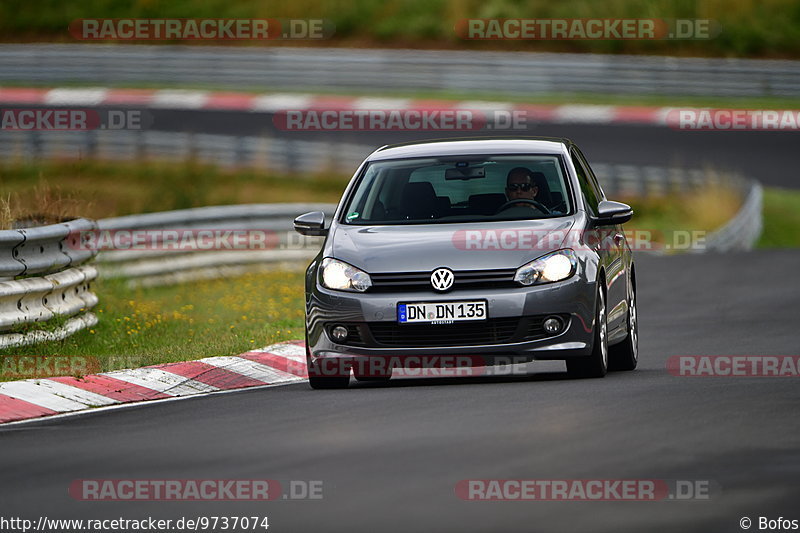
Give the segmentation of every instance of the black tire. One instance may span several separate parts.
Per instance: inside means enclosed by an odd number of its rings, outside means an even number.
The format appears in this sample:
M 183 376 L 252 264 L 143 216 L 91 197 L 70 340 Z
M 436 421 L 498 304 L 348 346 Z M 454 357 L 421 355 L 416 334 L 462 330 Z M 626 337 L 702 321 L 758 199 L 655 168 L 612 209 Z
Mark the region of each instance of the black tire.
M 605 296 L 602 286 L 598 282 L 598 292 L 596 300 L 596 305 L 594 329 L 594 337 L 592 353 L 589 357 L 572 358 L 566 360 L 567 371 L 570 377 L 577 378 L 597 378 L 604 377 L 608 371 L 607 314 Z
M 344 389 L 348 387 L 349 383 L 349 376 L 315 376 L 309 375 L 309 383 L 312 389 L 318 390 L 321 389 Z
M 628 334 L 622 342 L 613 346 L 609 347 L 609 370 L 618 371 L 630 371 L 636 369 L 638 362 L 638 312 L 635 288 L 632 281 L 629 283 L 630 293 L 628 297 L 628 307 L 627 324 Z
M 364 359 L 354 363 L 352 368 L 355 379 L 360 382 L 386 382 L 391 379 L 393 370 L 390 365 L 389 366 L 385 360 L 382 365 L 376 365 L 371 364 L 377 361 Z
M 306 332 L 305 340 L 306 342 L 306 358 L 309 378 L 308 378 L 310 387 L 315 390 L 322 389 L 343 389 L 348 387 L 349 383 L 349 371 L 343 375 L 326 375 L 318 365 L 312 362 L 308 345 L 308 337 Z

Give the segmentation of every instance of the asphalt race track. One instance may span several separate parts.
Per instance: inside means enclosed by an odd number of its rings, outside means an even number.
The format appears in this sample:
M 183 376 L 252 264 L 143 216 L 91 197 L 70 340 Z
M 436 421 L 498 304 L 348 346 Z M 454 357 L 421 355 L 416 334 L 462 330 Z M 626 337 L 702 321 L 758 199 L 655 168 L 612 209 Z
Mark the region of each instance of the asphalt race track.
M 681 131 L 659 126 L 635 125 L 529 123 L 527 131 L 426 132 L 335 132 L 336 140 L 375 146 L 431 138 L 493 135 L 491 134 L 566 137 L 576 142 L 590 161 L 638 165 L 673 166 L 692 168 L 711 167 L 738 171 L 767 185 L 789 188 L 800 188 L 800 179 L 795 171 L 798 139 L 795 133 L 760 131 Z M 306 132 L 282 131 L 276 128 L 269 113 L 196 110 L 166 110 L 150 109 L 152 129 L 168 131 L 187 131 L 236 135 L 270 135 L 299 140 L 330 140 L 330 132 Z
M 129 518 L 228 515 L 269 515 L 271 531 L 525 531 L 620 532 L 665 531 L 740 532 L 739 519 L 750 516 L 757 531 L 759 517 L 800 519 L 800 417 L 796 416 L 800 399 L 797 378 L 692 378 L 671 376 L 664 367 L 672 355 L 797 355 L 800 251 L 769 251 L 723 255 L 637 256 L 641 330 L 641 364 L 635 373 L 612 373 L 602 380 L 567 380 L 562 363 L 534 363 L 526 376 L 502 377 L 401 379 L 388 385 L 360 384 L 343 391 L 311 391 L 306 384 L 230 393 L 1 428 L 0 501 L 17 516 L 61 518 Z M 463 479 L 670 479 L 710 481 L 714 489 L 710 500 L 641 502 L 474 502 L 457 499 L 454 484 Z M 252 502 L 77 502 L 66 493 L 72 480 L 89 478 L 322 480 L 323 500 Z
M 395 131 L 334 131 L 336 142 L 347 142 L 366 145 L 365 158 L 372 149 L 381 145 L 435 138 L 502 135 L 566 137 L 575 141 L 590 161 L 597 161 L 605 163 L 693 168 L 709 167 L 742 173 L 747 177 L 757 179 L 764 185 L 788 188 L 800 188 L 800 179 L 795 171 L 798 142 L 797 133 L 776 131 L 681 131 L 662 126 L 627 124 L 597 124 L 539 123 L 529 122 L 527 130 L 502 131 L 498 130 L 409 132 Z M 285 131 L 276 127 L 271 113 L 218 110 L 180 110 L 151 108 L 144 111 L 146 128 L 154 130 L 234 135 L 272 136 L 288 139 L 325 141 L 331 139 L 331 132 L 311 132 Z M 48 107 L 35 105 L 30 108 Z

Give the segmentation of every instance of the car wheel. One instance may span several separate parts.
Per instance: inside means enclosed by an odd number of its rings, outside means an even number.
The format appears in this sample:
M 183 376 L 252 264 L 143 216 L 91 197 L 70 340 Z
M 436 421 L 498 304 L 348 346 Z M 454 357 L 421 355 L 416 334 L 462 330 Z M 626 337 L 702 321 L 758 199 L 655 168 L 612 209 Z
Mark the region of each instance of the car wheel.
M 329 376 L 313 376 L 309 375 L 309 383 L 312 389 L 343 389 L 348 387 L 349 381 L 349 376 L 337 376 L 333 377 Z
M 630 289 L 629 300 L 629 308 L 627 320 L 628 334 L 626 338 L 620 343 L 609 348 L 609 369 L 617 371 L 627 371 L 634 370 L 638 363 L 638 312 L 635 293 L 635 289 L 629 284 Z
M 574 358 L 566 360 L 568 374 L 572 377 L 581 378 L 598 378 L 606 375 L 608 367 L 608 343 L 607 312 L 604 292 L 598 283 L 598 290 L 595 316 L 593 349 L 591 355 L 587 357 Z
M 312 362 L 308 345 L 308 338 L 306 332 L 306 356 L 309 384 L 312 389 L 343 389 L 348 387 L 349 381 L 349 370 L 343 375 L 326 375 L 326 372 L 316 363 Z
M 343 389 L 348 387 L 349 383 L 349 372 L 344 375 L 325 375 L 326 373 L 320 369 L 319 365 L 312 363 L 309 359 L 309 383 L 312 389 Z

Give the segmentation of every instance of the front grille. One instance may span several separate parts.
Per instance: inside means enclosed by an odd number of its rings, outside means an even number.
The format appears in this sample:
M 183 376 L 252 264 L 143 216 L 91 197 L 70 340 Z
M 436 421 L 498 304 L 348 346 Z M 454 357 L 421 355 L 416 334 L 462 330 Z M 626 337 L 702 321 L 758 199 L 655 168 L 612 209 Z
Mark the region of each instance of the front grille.
M 331 339 L 330 330 L 339 323 L 348 329 L 348 338 L 339 344 L 354 346 L 434 347 L 441 346 L 458 346 L 485 345 L 522 342 L 541 339 L 552 336 L 544 331 L 543 322 L 548 316 L 559 316 L 564 324 L 563 332 L 569 325 L 570 315 L 566 314 L 534 316 L 493 318 L 483 321 L 468 321 L 449 324 L 400 324 L 396 322 L 338 323 L 330 323 L 325 326 Z
M 447 324 L 432 325 L 428 324 L 400 324 L 393 322 L 374 322 L 368 323 L 370 332 L 376 342 L 381 345 L 392 346 L 418 347 L 423 346 L 459 346 L 493 344 L 499 344 L 511 341 L 515 336 L 519 323 L 519 317 L 489 319 L 485 321 L 475 321 Z
M 518 284 L 513 281 L 516 269 L 501 269 L 499 270 L 486 270 L 454 271 L 454 284 L 450 291 L 457 290 L 503 288 L 519 288 Z M 371 292 L 429 291 L 439 293 L 432 288 L 430 280 L 431 272 L 410 272 L 406 273 L 380 273 L 370 274 L 372 282 Z

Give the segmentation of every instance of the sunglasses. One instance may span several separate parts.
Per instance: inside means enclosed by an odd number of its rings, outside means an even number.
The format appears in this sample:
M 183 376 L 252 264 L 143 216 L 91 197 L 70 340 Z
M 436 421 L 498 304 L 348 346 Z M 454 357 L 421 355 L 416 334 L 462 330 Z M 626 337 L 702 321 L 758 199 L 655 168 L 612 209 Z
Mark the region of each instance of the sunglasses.
M 506 186 L 509 191 L 520 191 L 527 192 L 531 190 L 536 185 L 528 183 L 524 183 L 520 184 L 513 183 Z

